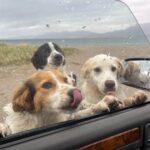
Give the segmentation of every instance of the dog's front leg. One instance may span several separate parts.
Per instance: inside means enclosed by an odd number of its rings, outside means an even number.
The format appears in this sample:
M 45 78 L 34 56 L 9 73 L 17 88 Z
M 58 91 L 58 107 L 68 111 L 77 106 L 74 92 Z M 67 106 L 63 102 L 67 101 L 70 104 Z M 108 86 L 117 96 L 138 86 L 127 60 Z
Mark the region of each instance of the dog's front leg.
M 104 113 L 109 112 L 113 110 L 119 109 L 119 102 L 117 98 L 113 96 L 109 95 L 107 96 L 106 96 L 96 104 L 91 105 L 90 107 L 82 110 L 80 110 L 74 113 L 70 116 L 70 119 L 77 119 L 89 116 L 96 114 Z
M 145 102 L 148 98 L 147 94 L 145 92 L 141 91 L 137 91 L 134 95 L 130 97 L 125 99 L 123 102 L 124 102 L 124 106 L 127 107 L 134 106 L 135 105 L 139 105 Z
M 0 133 L 2 137 L 6 137 L 7 135 L 11 134 L 11 131 L 9 127 L 7 127 L 9 126 L 3 123 L 0 123 Z

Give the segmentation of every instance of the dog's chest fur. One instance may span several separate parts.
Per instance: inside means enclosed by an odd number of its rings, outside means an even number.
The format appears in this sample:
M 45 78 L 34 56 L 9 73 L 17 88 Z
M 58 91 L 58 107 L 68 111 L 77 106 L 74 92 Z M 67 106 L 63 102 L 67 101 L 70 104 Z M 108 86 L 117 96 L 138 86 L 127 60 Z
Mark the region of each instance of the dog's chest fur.
M 23 131 L 28 130 L 35 128 L 41 127 L 58 122 L 65 121 L 66 119 L 65 115 L 63 113 L 55 111 L 56 112 L 47 112 L 43 111 L 39 113 L 32 114 L 28 112 L 14 112 L 12 108 L 12 104 L 8 104 L 8 105 L 4 107 L 4 111 L 5 111 L 7 115 L 6 119 L 6 123 L 9 127 L 13 135 L 13 133 L 15 133 Z

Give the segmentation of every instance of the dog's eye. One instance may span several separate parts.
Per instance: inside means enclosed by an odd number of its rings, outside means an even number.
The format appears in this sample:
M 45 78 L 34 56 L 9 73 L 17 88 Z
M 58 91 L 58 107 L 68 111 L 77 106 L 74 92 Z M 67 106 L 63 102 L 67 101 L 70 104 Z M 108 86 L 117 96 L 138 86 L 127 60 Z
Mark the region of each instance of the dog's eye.
M 52 87 L 52 83 L 48 82 L 44 82 L 46 83 L 43 83 L 42 88 L 46 89 L 50 89 Z
M 68 83 L 68 79 L 66 78 L 64 78 L 64 82 L 67 83 Z
M 111 69 L 114 73 L 115 72 L 117 68 L 114 66 L 112 66 Z
M 98 67 L 97 67 L 93 70 L 97 73 L 100 73 L 101 71 L 102 70 Z

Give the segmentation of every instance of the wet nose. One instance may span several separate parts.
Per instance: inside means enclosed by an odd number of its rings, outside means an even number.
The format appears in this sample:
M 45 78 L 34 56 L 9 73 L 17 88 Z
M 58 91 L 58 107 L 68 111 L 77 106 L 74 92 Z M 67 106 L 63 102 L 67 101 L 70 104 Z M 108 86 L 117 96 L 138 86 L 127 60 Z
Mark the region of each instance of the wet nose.
M 61 54 L 57 54 L 54 56 L 55 60 L 60 61 L 62 61 L 62 55 Z
M 115 82 L 112 80 L 107 80 L 105 83 L 106 88 L 111 89 L 113 89 L 115 86 Z

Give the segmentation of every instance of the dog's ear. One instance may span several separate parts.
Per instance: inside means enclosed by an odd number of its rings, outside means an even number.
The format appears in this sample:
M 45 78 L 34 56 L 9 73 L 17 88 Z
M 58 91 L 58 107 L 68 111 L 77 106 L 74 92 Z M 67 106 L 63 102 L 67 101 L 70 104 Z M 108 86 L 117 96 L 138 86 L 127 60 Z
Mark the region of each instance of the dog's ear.
M 127 79 L 130 78 L 133 72 L 133 67 L 134 69 L 133 64 L 132 62 L 128 62 L 127 65 L 127 67 L 126 67 L 124 76 L 126 80 Z
M 44 69 L 44 68 L 47 63 L 47 58 L 50 54 L 50 49 L 47 43 L 45 44 L 44 44 L 38 48 L 34 54 L 31 59 L 31 61 L 33 65 L 36 69 Z
M 115 58 L 115 61 L 117 65 L 117 72 L 118 78 L 123 77 L 125 72 L 124 65 L 123 66 L 123 61 L 117 58 Z
M 35 89 L 32 83 L 30 82 L 32 81 L 28 81 L 26 82 L 19 88 L 15 91 L 12 103 L 13 105 L 13 110 L 16 112 L 24 111 L 28 111 L 30 112 L 34 110 L 34 101 Z
M 86 61 L 83 65 L 81 69 L 81 74 L 82 74 L 84 79 L 87 79 L 89 76 L 92 65 L 92 60 L 90 59 Z

